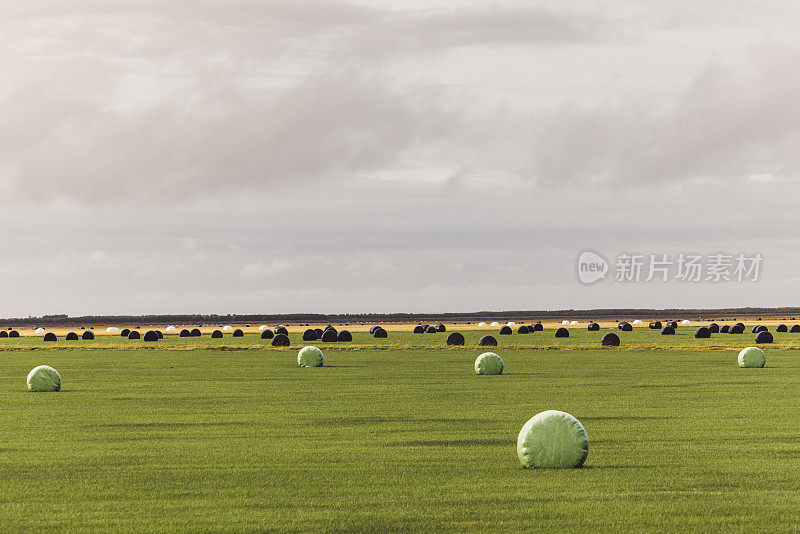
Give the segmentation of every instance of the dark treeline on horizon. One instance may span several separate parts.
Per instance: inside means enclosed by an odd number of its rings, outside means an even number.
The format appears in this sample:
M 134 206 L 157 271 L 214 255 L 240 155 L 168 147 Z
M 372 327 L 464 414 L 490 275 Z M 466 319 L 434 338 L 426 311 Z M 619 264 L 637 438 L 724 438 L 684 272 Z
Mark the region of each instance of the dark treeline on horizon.
M 310 314 L 306 313 L 288 314 L 204 314 L 88 316 L 69 317 L 63 314 L 53 314 L 36 317 L 0 319 L 2 323 L 24 326 L 47 325 L 99 324 L 104 325 L 126 325 L 134 323 L 153 324 L 200 324 L 237 323 L 292 323 L 305 322 L 314 323 L 393 322 L 397 323 L 438 320 L 447 321 L 475 321 L 483 319 L 527 320 L 566 319 L 619 320 L 634 318 L 709 320 L 735 319 L 740 317 L 763 316 L 781 318 L 800 315 L 800 307 L 766 308 L 746 307 L 740 308 L 706 309 L 641 309 L 629 308 L 623 309 L 496 311 L 432 313 L 410 313 Z

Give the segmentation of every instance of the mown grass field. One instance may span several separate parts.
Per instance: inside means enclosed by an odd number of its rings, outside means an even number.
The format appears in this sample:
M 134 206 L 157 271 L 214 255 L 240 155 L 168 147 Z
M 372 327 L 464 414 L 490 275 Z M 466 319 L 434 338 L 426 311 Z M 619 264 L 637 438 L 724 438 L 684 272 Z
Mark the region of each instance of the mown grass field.
M 800 526 L 800 334 L 776 334 L 764 369 L 740 369 L 735 360 L 739 349 L 753 344 L 754 335 L 715 335 L 709 340 L 694 340 L 694 325 L 669 338 L 642 327 L 623 334 L 621 348 L 600 349 L 600 333 L 573 328 L 570 339 L 556 340 L 551 329 L 531 335 L 497 336 L 506 368 L 502 376 L 475 376 L 473 368 L 479 336 L 496 330 L 466 332 L 467 347 L 446 348 L 443 334 L 391 333 L 385 341 L 355 332 L 353 344 L 315 344 L 325 351 L 324 368 L 301 369 L 295 366 L 299 335 L 292 334 L 293 348 L 274 349 L 255 335 L 219 340 L 170 337 L 153 344 L 100 335 L 96 341 L 43 343 L 40 338 L 0 339 L 0 530 L 8 532 L 51 530 L 183 531 L 484 530 L 790 531 Z M 582 420 L 591 440 L 586 467 L 575 470 L 524 470 L 515 453 L 516 435 L 526 420 L 544 409 L 565 410 Z M 53 365 L 62 375 L 63 392 L 33 394 L 24 387 L 27 371 L 39 364 Z

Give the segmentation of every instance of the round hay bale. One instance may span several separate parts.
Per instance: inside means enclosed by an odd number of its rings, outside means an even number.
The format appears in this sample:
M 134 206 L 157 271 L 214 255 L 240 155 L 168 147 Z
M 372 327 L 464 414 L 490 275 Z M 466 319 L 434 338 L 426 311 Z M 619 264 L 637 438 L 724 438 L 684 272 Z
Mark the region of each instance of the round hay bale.
M 128 337 L 131 331 L 131 330 L 125 328 L 120 331 L 120 336 L 123 337 Z
M 733 326 L 737 325 L 741 326 L 742 329 L 746 328 L 745 327 L 744 323 L 738 322 Z
M 52 342 L 57 341 L 57 338 L 55 334 L 51 332 L 49 332 L 44 335 L 43 340 L 46 342 Z
M 324 358 L 321 349 L 308 345 L 299 350 L 297 359 L 299 367 L 322 367 Z
M 353 338 L 352 337 L 352 333 L 347 330 L 340 330 L 337 337 L 337 342 L 351 342 Z
M 82 340 L 94 340 L 95 338 L 94 334 L 92 331 L 88 330 L 82 334 Z
M 512 335 L 513 332 L 510 326 L 504 325 L 504 326 L 500 328 L 499 333 L 501 335 Z
M 636 325 L 643 324 L 643 321 L 637 319 L 632 322 L 633 325 Z
M 304 331 L 302 337 L 303 341 L 315 341 L 320 338 L 319 337 L 314 329 L 309 328 Z
M 675 321 L 668 321 L 667 324 L 667 326 L 671 326 L 673 329 L 677 329 L 678 327 L 678 323 Z
M 486 322 L 479 322 L 476 326 L 483 327 L 487 326 Z
M 179 337 L 183 338 L 184 337 L 190 337 L 190 331 L 187 329 L 182 329 L 179 334 Z
M 496 321 L 490 323 L 490 326 L 495 327 L 501 326 L 500 325 L 500 323 Z
M 522 325 L 518 327 L 517 332 L 519 334 L 528 334 L 530 331 L 530 327 L 526 325 Z
M 115 327 L 107 327 L 106 330 L 107 333 L 116 333 L 120 332 L 119 328 Z
M 266 330 L 268 327 L 268 325 L 262 324 L 263 325 L 259 325 L 258 329 L 260 332 Z
M 534 332 L 539 331 L 543 331 L 543 327 L 542 323 L 538 322 L 531 325 L 531 331 Z
M 155 342 L 160 340 L 156 331 L 150 330 L 144 334 L 143 340 L 146 342 Z
M 753 326 L 751 331 L 752 333 L 756 334 L 761 331 L 766 329 L 767 328 L 762 325 L 757 325 Z
M 244 333 L 243 330 L 239 329 L 235 329 L 232 334 L 232 337 L 244 337 Z
M 765 331 L 761 331 L 756 335 L 755 342 L 760 344 L 763 343 L 773 343 L 773 335 L 769 331 L 763 330 Z
M 589 331 L 598 331 L 600 330 L 600 326 L 599 324 L 594 322 L 590 322 L 589 324 L 588 322 L 587 329 Z
M 613 333 L 607 333 L 602 337 L 601 344 L 603 346 L 620 346 L 620 339 L 617 334 L 612 332 Z
M 8 337 L 11 338 L 19 338 L 20 336 L 17 330 L 12 330 L 8 333 Z
M 383 339 L 388 337 L 388 335 L 387 331 L 382 328 L 378 327 L 374 332 L 373 335 L 374 338 L 379 338 Z
M 662 327 L 662 323 L 659 321 L 653 321 L 649 323 L 649 328 L 652 329 L 661 329 Z
M 445 324 L 439 323 L 435 326 L 437 332 L 445 332 L 446 330 Z
M 413 332 L 414 334 L 418 334 L 425 333 L 425 329 L 420 325 L 418 325 L 414 327 Z M 370 329 L 370 334 L 374 333 L 374 328 L 376 327 L 374 327 Z
M 676 330 L 672 327 L 668 325 L 669 326 L 664 326 L 661 331 L 661 335 L 674 335 Z
M 436 327 L 431 325 L 432 326 L 428 326 L 425 331 L 427 333 L 437 333 L 437 331 Z
M 748 347 L 741 350 L 738 355 L 738 363 L 740 367 L 751 368 L 762 368 L 765 364 L 765 354 L 763 350 L 757 347 Z
M 129 340 L 137 340 L 141 338 L 141 336 L 139 332 L 135 330 L 133 330 L 129 332 L 128 337 Z
M 681 324 L 686 325 L 692 324 L 691 323 L 691 321 L 685 319 L 681 321 Z
M 566 325 L 565 326 L 570 324 L 570 321 L 568 320 L 562 320 L 561 323 L 562 325 Z
M 724 325 L 720 326 L 720 333 L 729 333 L 730 327 L 730 325 Z
M 201 331 L 197 328 L 195 328 L 191 330 L 190 335 L 192 337 L 201 337 Z
M 517 443 L 517 449 L 518 457 L 523 467 L 530 468 L 577 468 L 583 465 L 588 455 L 589 443 L 588 436 L 583 426 L 574 416 L 561 411 L 549 410 L 538 414 L 525 423 L 518 436 Z
M 169 333 L 176 332 L 177 330 L 178 329 L 174 326 L 170 325 L 165 328 L 165 331 Z
M 481 337 L 479 341 L 479 346 L 497 346 L 497 339 L 490 335 L 486 335 L 482 337 Z
M 568 338 L 569 336 L 569 330 L 563 327 L 559 327 L 555 332 L 555 337 L 558 338 Z
M 794 326 L 793 324 L 789 331 L 791 333 L 800 333 L 800 325 L 796 324 Z
M 700 327 L 696 329 L 694 336 L 697 339 L 711 338 L 711 333 L 709 329 L 706 327 Z
M 50 366 L 44 365 L 40 365 L 31 370 L 27 377 L 27 387 L 32 392 L 56 392 L 61 390 L 61 378 L 58 372 Z
M 463 346 L 465 343 L 465 338 L 461 333 L 457 332 L 451 332 L 448 336 L 446 340 L 447 345 L 459 346 Z
M 155 330 L 155 332 L 159 339 L 163 339 L 163 333 L 159 330 Z
M 75 341 L 79 340 L 79 336 L 74 332 L 70 332 L 65 336 L 65 340 L 70 341 Z
M 323 332 L 323 336 L 319 339 L 323 342 L 336 342 L 338 338 L 338 332 L 334 329 L 328 329 Z
M 318 340 L 320 338 L 321 338 L 324 333 L 324 330 L 320 328 L 315 328 L 314 330 L 317 335 Z
M 729 332 L 731 334 L 743 334 L 744 330 L 744 326 L 740 324 L 735 324 L 730 327 Z
M 369 328 L 369 330 L 370 334 L 374 334 L 375 329 L 379 328 L 379 326 L 377 325 L 375 325 Z M 422 328 L 422 332 L 420 333 L 424 333 L 425 329 L 428 326 L 426 325 L 419 325 L 417 326 Z
M 719 333 L 720 329 L 719 325 L 716 323 L 711 323 L 708 327 L 709 330 L 711 334 Z
M 271 341 L 271 345 L 275 347 L 282 347 L 286 346 L 286 347 L 290 346 L 290 340 L 287 334 L 275 334 Z
M 273 339 L 275 334 L 272 330 L 268 329 L 267 329 L 263 331 L 262 332 L 260 336 L 261 339 Z
M 211 338 L 214 339 L 219 339 L 223 338 L 223 334 L 222 331 L 218 330 L 214 330 L 211 334 Z
M 776 328 L 776 332 L 788 332 L 788 328 L 787 325 L 783 324 L 779 324 Z
M 335 334 L 338 334 L 338 331 L 333 326 L 330 326 L 326 327 L 323 333 L 324 335 L 324 332 L 331 331 Z
M 474 363 L 475 373 L 479 375 L 498 375 L 502 374 L 504 366 L 503 360 L 497 354 L 490 352 L 479 355 Z
M 628 332 L 632 331 L 632 327 L 633 328 L 631 324 L 626 322 L 623 322 L 619 327 L 620 330 L 624 332 Z
M 283 326 L 279 326 L 275 328 L 275 335 L 284 335 L 288 336 L 288 329 Z
M 0 330 L 0 338 L 8 338 L 8 332 L 5 330 Z
M 226 325 L 222 327 L 223 332 L 224 331 L 229 331 L 233 330 L 233 327 L 229 325 Z

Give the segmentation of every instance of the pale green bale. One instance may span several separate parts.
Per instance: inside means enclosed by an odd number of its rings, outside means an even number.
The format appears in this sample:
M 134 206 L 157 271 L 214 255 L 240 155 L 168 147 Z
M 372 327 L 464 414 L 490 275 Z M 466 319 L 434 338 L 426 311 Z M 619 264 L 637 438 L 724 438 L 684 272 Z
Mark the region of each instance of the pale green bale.
M 27 385 L 30 391 L 35 392 L 43 392 L 60 391 L 61 387 L 61 378 L 58 372 L 50 366 L 42 365 L 31 370 L 27 377 Z
M 301 367 L 319 367 L 323 366 L 323 354 L 321 350 L 314 346 L 307 346 L 298 351 L 298 365 Z
M 753 368 L 760 368 L 764 367 L 766 359 L 763 350 L 757 347 L 748 347 L 741 350 L 738 356 L 738 362 L 740 367 Z
M 504 366 L 503 360 L 497 354 L 490 352 L 479 355 L 475 362 L 475 373 L 481 375 L 497 375 L 502 374 Z
M 573 416 L 565 412 L 554 410 L 549 410 L 540 413 L 531 418 L 522 428 L 518 436 L 517 445 L 517 451 L 520 462 L 525 468 L 577 468 L 583 465 L 588 455 L 589 443 L 588 436 L 582 424 Z

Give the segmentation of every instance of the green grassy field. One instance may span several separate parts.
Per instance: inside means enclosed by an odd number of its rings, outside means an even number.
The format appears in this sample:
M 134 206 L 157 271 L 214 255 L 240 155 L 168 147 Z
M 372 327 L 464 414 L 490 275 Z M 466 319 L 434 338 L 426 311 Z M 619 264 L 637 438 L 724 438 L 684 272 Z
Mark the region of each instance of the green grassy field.
M 572 328 L 572 338 L 557 341 L 550 330 L 531 335 L 497 336 L 506 368 L 502 376 L 476 376 L 473 369 L 480 332 L 467 332 L 467 347 L 445 348 L 445 334 L 420 335 L 393 333 L 384 341 L 356 332 L 353 344 L 318 344 L 325 352 L 325 368 L 300 369 L 296 366 L 297 334 L 292 348 L 277 350 L 255 336 L 219 340 L 167 338 L 154 344 L 103 336 L 94 341 L 43 343 L 39 337 L 0 341 L 0 531 L 16 532 L 48 529 L 142 531 L 496 530 L 785 531 L 800 527 L 800 335 L 776 334 L 764 369 L 740 369 L 735 361 L 738 349 L 753 344 L 754 335 L 715 335 L 709 340 L 695 340 L 688 326 L 669 338 L 643 328 L 622 335 L 622 348 L 599 349 L 600 334 Z M 575 470 L 527 470 L 520 467 L 515 450 L 517 433 L 526 420 L 544 409 L 566 410 L 582 421 L 592 442 L 585 467 Z M 27 371 L 39 364 L 53 365 L 63 376 L 63 392 L 33 394 L 24 388 Z

